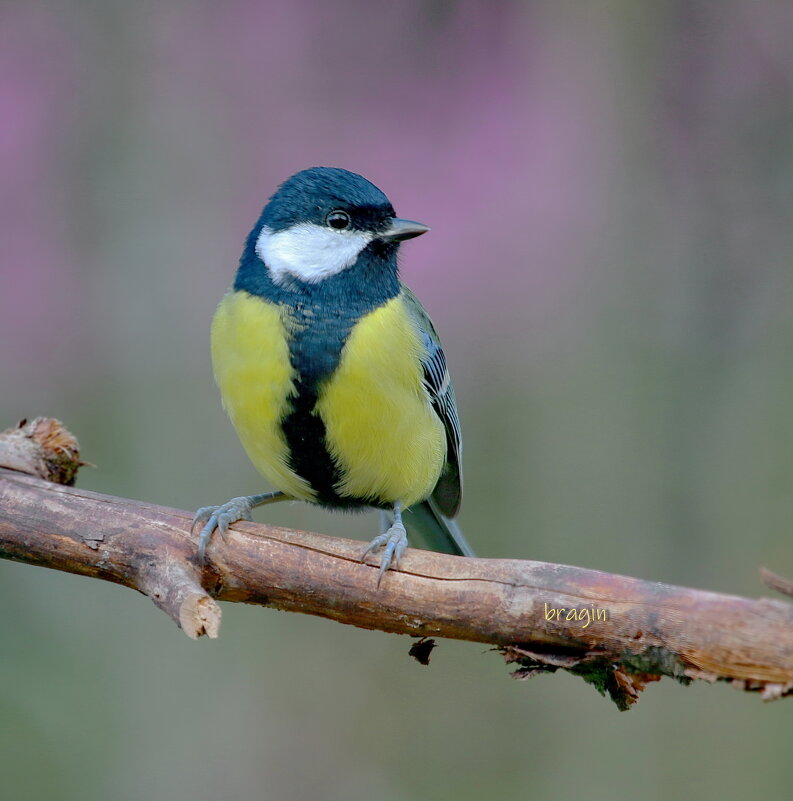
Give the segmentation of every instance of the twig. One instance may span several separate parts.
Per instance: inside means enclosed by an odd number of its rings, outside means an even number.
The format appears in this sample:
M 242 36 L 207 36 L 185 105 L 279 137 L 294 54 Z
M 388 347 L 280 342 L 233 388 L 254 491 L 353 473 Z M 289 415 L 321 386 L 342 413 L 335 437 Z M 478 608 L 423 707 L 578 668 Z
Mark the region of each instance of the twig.
M 237 523 L 225 539 L 214 537 L 203 573 L 196 563 L 196 542 L 189 534 L 190 513 L 66 487 L 16 472 L 0 469 L 0 557 L 108 580 L 143 592 L 174 619 L 190 637 L 217 637 L 221 614 L 217 600 L 251 603 L 316 615 L 365 628 L 416 636 L 452 638 L 492 644 L 516 667 L 516 678 L 563 669 L 583 677 L 626 709 L 647 683 L 669 675 L 685 683 L 693 679 L 724 680 L 743 690 L 759 690 L 765 700 L 793 694 L 793 605 L 773 599 L 750 599 L 651 582 L 569 566 L 514 560 L 468 559 L 409 549 L 396 571 L 389 571 L 378 590 L 376 565 L 360 564 L 361 542 L 251 523 Z

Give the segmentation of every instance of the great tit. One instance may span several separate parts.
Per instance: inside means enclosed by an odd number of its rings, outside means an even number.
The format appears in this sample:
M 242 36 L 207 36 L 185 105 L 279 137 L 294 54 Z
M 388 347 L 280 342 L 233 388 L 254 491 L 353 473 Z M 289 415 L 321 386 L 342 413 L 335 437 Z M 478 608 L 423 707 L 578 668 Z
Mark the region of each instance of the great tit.
M 226 410 L 251 461 L 278 491 L 239 498 L 198 510 L 192 525 L 204 524 L 199 536 L 199 558 L 202 563 L 211 534 L 241 519 L 250 520 L 252 508 L 279 500 L 296 499 L 339 510 L 381 509 L 381 534 L 373 539 L 361 558 L 383 547 L 377 584 L 390 566 L 396 566 L 407 545 L 407 530 L 429 549 L 460 555 L 474 555 L 454 521 L 462 498 L 461 437 L 455 397 L 440 342 L 429 317 L 415 296 L 398 278 L 397 253 L 401 242 L 430 230 L 421 223 L 398 218 L 386 195 L 362 176 L 339 168 L 315 167 L 292 175 L 271 197 L 247 239 L 232 289 L 223 297 L 212 322 L 211 343 L 213 369 Z

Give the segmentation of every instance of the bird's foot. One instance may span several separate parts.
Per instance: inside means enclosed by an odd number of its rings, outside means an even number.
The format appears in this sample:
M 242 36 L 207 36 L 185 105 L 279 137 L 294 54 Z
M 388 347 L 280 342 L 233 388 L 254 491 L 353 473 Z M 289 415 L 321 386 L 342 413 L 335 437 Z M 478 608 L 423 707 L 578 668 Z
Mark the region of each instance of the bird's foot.
M 240 520 L 252 520 L 251 513 L 252 509 L 262 505 L 290 499 L 290 497 L 279 491 L 273 491 L 256 495 L 235 497 L 220 506 L 209 506 L 200 508 L 195 514 L 190 529 L 191 535 L 197 525 L 204 524 L 199 536 L 198 555 L 199 565 L 204 566 L 206 549 L 214 531 L 219 530 L 224 539 L 229 526 Z
M 192 533 L 197 525 L 203 525 L 199 535 L 198 552 L 199 564 L 203 566 L 205 562 L 206 549 L 213 533 L 218 530 L 224 539 L 229 526 L 240 520 L 252 520 L 251 512 L 254 505 L 255 496 L 240 496 L 232 499 L 220 506 L 208 506 L 198 509 L 193 519 L 190 529 Z
M 399 514 L 397 514 L 393 524 L 385 531 L 371 541 L 361 558 L 362 563 L 369 554 L 380 548 L 384 548 L 381 558 L 377 584 L 378 588 L 386 571 L 392 566 L 396 569 L 408 543 L 406 530 Z

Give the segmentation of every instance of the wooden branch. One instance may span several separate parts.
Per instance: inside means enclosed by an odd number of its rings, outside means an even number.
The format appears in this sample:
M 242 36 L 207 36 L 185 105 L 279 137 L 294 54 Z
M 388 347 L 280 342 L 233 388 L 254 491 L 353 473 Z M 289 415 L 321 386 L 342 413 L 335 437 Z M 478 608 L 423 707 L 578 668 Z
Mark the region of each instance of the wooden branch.
M 208 551 L 208 565 L 202 572 L 196 562 L 196 540 L 189 535 L 190 513 L 67 487 L 0 468 L 0 557 L 111 581 L 138 590 L 169 614 L 190 637 L 218 635 L 221 613 L 216 600 L 251 603 L 320 616 L 365 628 L 422 637 L 446 637 L 494 645 L 516 669 L 519 679 L 562 668 L 580 676 L 627 709 L 647 683 L 668 675 L 686 683 L 693 679 L 724 680 L 743 690 L 758 690 L 766 700 L 793 693 L 793 605 L 777 600 L 755 600 L 657 583 L 574 567 L 519 560 L 468 559 L 409 549 L 397 571 L 389 571 L 378 590 L 376 566 L 359 563 L 364 543 L 253 523 L 237 523 L 225 541 L 216 535 Z M 423 638 L 410 652 L 426 664 L 433 642 Z M 0 466 L 4 465 L 3 439 L 0 435 Z

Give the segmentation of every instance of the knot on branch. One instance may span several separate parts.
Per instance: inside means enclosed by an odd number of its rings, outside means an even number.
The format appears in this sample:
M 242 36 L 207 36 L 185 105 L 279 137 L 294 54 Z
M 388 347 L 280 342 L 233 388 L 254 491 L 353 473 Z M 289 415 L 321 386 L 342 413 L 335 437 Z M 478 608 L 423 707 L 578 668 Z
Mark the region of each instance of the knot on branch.
M 38 417 L 30 421 L 24 419 L 15 427 L 9 428 L 0 434 L 0 465 L 16 471 L 33 475 L 48 481 L 73 487 L 79 467 L 89 463 L 81 461 L 78 441 L 58 419 Z

